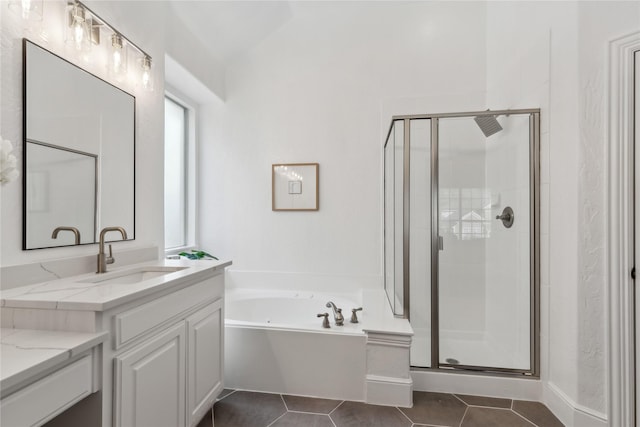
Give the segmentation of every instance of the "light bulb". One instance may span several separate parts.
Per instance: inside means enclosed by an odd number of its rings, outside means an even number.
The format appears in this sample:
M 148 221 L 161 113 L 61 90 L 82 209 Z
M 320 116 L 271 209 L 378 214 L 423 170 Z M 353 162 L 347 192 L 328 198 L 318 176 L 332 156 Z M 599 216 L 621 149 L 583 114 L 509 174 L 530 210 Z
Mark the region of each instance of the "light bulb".
M 142 76 L 143 87 L 148 87 L 149 85 L 150 79 L 150 75 L 149 70 L 144 70 Z
M 89 51 L 91 48 L 91 36 L 89 28 L 91 21 L 90 16 L 86 16 L 86 11 L 80 4 L 76 3 L 70 5 L 67 14 L 67 24 L 68 26 L 66 38 L 66 42 L 72 45 L 77 51 Z
M 119 50 L 115 50 L 113 53 L 113 57 L 114 71 L 118 72 L 120 70 L 121 64 L 121 54 Z
M 141 82 L 142 86 L 145 90 L 152 91 L 153 89 L 153 83 L 151 73 L 151 57 L 145 55 L 142 60 L 142 66 L 141 64 L 142 69 Z
M 125 49 L 124 40 L 120 34 L 114 33 L 111 37 L 111 54 L 110 63 L 111 71 L 118 77 L 122 77 L 122 75 L 126 73 L 127 66 L 126 61 L 127 58 Z
M 74 38 L 76 49 L 81 50 L 82 48 L 82 44 L 84 36 L 84 32 L 83 23 L 76 20 L 74 23 Z

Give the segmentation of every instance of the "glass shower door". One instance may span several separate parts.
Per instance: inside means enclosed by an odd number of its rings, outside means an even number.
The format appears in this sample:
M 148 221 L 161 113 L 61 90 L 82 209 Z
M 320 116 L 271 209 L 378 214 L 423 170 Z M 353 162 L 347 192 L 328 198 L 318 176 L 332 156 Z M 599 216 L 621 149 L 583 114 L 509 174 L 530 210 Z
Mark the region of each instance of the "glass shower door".
M 437 271 L 438 277 L 438 361 L 440 367 L 529 371 L 533 369 L 531 356 L 532 336 L 531 238 L 530 127 L 530 115 L 500 116 L 483 124 L 472 117 L 439 118 L 438 123 L 438 138 L 437 205 L 439 244 Z M 491 127 L 497 128 L 498 122 L 503 129 L 490 136 L 485 136 Z

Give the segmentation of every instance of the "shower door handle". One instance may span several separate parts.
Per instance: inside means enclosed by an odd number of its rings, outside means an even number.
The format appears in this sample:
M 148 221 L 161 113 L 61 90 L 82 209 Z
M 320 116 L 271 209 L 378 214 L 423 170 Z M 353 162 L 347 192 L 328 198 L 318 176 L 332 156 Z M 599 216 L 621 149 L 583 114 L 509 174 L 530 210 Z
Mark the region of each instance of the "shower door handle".
M 443 249 L 443 238 L 442 236 L 438 236 L 438 250 L 442 251 Z

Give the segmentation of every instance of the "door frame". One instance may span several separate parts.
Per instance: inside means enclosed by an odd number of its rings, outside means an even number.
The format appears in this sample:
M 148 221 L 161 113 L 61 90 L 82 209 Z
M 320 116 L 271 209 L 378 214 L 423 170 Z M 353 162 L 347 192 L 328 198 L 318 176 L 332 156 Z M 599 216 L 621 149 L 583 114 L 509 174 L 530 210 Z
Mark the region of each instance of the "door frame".
M 608 421 L 611 426 L 623 425 L 630 426 L 635 425 L 635 333 L 633 281 L 630 274 L 634 264 L 633 231 L 633 155 L 634 133 L 634 52 L 640 49 L 640 31 L 611 41 L 608 46 L 609 70 L 607 133 L 607 222 L 607 256 L 606 263 L 608 283 L 607 290 L 608 347 L 609 371 L 608 402 Z
M 637 273 L 635 270 L 640 264 L 640 149 L 637 148 L 640 143 L 640 49 L 635 51 L 634 58 L 634 121 L 634 168 L 633 172 L 634 188 L 634 221 L 633 225 L 634 229 L 634 264 L 632 278 L 634 282 L 634 318 L 635 358 L 635 413 L 635 417 L 636 425 L 640 425 L 640 390 L 640 357 L 640 292 L 638 292 L 636 277 Z

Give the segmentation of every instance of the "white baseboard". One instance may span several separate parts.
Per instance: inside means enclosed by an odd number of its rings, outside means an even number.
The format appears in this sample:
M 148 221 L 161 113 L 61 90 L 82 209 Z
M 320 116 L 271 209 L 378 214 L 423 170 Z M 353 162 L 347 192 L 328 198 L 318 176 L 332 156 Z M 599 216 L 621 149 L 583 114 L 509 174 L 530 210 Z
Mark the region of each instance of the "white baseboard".
M 541 401 L 542 395 L 542 381 L 534 379 L 500 377 L 461 372 L 414 371 L 410 372 L 414 383 L 414 390 L 420 391 L 466 394 L 502 398 Z
M 405 379 L 385 377 L 373 375 L 367 375 L 365 380 L 366 388 L 366 402 L 370 404 L 390 406 L 396 406 L 408 408 L 413 407 L 413 384 L 411 379 Z
M 593 410 L 577 403 L 551 382 L 544 383 L 543 397 L 543 401 L 547 406 L 566 427 L 608 427 L 609 425 L 606 414 Z

